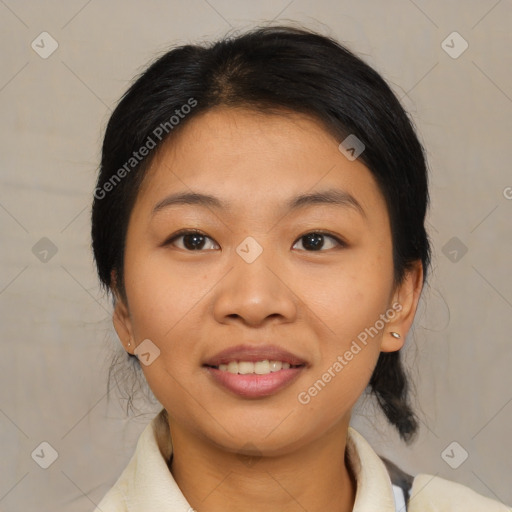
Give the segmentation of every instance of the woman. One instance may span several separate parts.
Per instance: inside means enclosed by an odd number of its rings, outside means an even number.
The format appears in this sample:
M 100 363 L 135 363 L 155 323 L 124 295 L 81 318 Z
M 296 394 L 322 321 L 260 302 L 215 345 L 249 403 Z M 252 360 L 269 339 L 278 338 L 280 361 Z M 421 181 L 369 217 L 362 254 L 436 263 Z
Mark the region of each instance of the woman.
M 130 359 L 134 357 L 163 410 L 142 433 L 131 462 L 97 508 L 103 512 L 172 510 L 331 511 L 459 510 L 500 511 L 509 509 L 456 483 L 423 474 L 409 478 L 378 457 L 362 436 L 349 425 L 352 408 L 368 385 L 387 417 L 406 442 L 411 440 L 418 426 L 408 400 L 407 381 L 399 354 L 413 321 L 430 262 L 430 247 L 424 224 L 428 202 L 427 169 L 423 151 L 406 113 L 380 75 L 332 39 L 304 30 L 277 27 L 260 29 L 204 47 L 188 45 L 171 50 L 151 65 L 127 91 L 112 115 L 106 131 L 92 214 L 93 249 L 101 283 L 114 295 L 114 327 Z

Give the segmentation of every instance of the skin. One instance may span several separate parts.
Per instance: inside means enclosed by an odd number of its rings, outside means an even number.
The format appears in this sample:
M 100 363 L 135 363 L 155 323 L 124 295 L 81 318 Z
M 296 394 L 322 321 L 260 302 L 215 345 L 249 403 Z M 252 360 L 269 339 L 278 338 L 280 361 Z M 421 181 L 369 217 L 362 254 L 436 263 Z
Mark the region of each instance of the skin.
M 215 108 L 190 120 L 156 155 L 134 207 L 127 232 L 124 273 L 127 303 L 118 297 L 113 322 L 122 344 L 131 354 L 144 339 L 150 339 L 161 353 L 149 366 L 140 364 L 150 387 L 168 413 L 174 451 L 171 471 L 186 498 L 196 511 L 352 511 L 356 486 L 344 456 L 351 409 L 366 387 L 381 351 L 399 351 L 411 326 L 422 287 L 422 266 L 418 261 L 399 287 L 394 288 L 391 231 L 385 202 L 370 171 L 359 160 L 349 161 L 338 149 L 339 142 L 316 120 L 294 113 L 271 115 L 244 109 Z M 220 350 L 243 343 L 258 345 L 273 343 L 307 360 L 308 366 L 295 381 L 276 395 L 251 400 L 234 395 L 214 382 L 201 364 Z M 297 400 L 298 393 L 306 391 L 349 347 L 358 334 L 374 324 L 396 302 L 402 309 L 306 406 Z M 364 216 L 354 208 L 332 205 L 311 205 L 292 212 L 284 208 L 289 197 L 335 187 L 349 193 L 362 205 Z M 151 214 L 154 205 L 171 193 L 192 191 L 215 195 L 232 206 L 223 210 L 195 205 L 174 205 Z M 173 234 L 182 228 L 198 229 L 206 236 L 202 250 L 186 250 L 183 237 L 166 244 Z M 253 237 L 264 250 L 250 265 L 235 250 L 247 236 Z M 327 236 L 320 250 L 312 250 L 302 236 L 320 230 L 327 231 L 347 243 L 343 247 Z M 240 455 L 255 456 L 251 464 L 244 463 Z M 398 341 L 389 334 L 392 330 L 402 334 Z

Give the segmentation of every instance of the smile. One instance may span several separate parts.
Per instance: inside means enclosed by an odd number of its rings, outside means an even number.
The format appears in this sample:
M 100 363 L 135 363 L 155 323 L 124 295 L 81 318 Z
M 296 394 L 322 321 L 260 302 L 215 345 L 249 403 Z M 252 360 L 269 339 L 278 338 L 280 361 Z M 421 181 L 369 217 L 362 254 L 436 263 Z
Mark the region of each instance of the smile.
M 295 381 L 299 376 L 309 365 L 306 360 L 280 347 L 272 345 L 250 345 L 246 344 L 228 348 L 205 360 L 202 365 L 214 385 L 218 386 L 224 390 L 243 398 L 258 398 L 267 397 L 278 393 Z
M 223 364 L 219 367 L 209 366 L 204 366 L 214 383 L 223 389 L 240 397 L 247 398 L 261 398 L 274 395 L 281 391 L 288 386 L 299 377 L 300 373 L 305 369 L 305 365 L 293 366 L 288 363 L 279 361 L 269 361 L 265 360 L 256 362 L 234 361 L 227 364 Z
M 264 360 L 256 362 L 246 361 L 231 361 L 226 364 L 220 364 L 217 368 L 221 371 L 228 372 L 232 374 L 239 374 L 243 375 L 250 374 L 264 375 L 282 370 L 282 369 L 286 370 L 292 367 L 296 368 L 303 365 L 292 365 L 287 362 L 272 360 Z

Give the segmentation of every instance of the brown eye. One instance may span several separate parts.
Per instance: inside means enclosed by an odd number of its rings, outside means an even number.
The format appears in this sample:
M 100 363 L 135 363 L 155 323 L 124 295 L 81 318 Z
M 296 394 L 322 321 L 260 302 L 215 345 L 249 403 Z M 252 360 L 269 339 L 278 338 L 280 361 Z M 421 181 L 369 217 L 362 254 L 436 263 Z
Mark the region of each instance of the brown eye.
M 183 230 L 170 237 L 163 245 L 174 245 L 183 250 L 190 251 L 215 250 L 219 248 L 212 238 L 197 230 Z M 314 231 L 301 236 L 294 245 L 301 241 L 305 251 L 312 252 L 319 252 L 337 247 L 343 247 L 347 245 L 337 237 L 333 235 L 319 231 Z M 204 249 L 209 240 L 216 246 Z M 180 245 L 176 242 L 181 240 Z
M 312 232 L 301 236 L 298 241 L 303 241 L 303 247 L 309 252 L 320 251 L 325 248 L 325 240 L 329 239 L 334 241 L 334 245 L 330 247 L 328 245 L 327 250 L 337 246 L 342 246 L 346 245 L 343 242 L 333 235 L 321 232 Z
M 169 240 L 165 242 L 165 245 L 176 245 L 181 249 L 189 251 L 198 251 L 203 250 L 208 240 L 214 241 L 212 239 L 199 231 L 193 230 L 184 230 L 179 232 L 172 236 Z M 181 246 L 177 245 L 176 241 L 182 239 L 182 243 Z M 214 247 L 215 249 L 219 247 Z

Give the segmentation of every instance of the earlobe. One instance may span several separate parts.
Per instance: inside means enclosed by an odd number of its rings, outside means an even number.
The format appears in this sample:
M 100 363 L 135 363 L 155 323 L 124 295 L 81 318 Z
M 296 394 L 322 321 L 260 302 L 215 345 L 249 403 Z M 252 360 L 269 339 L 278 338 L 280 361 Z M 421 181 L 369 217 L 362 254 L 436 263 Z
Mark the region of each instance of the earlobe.
M 133 354 L 133 349 L 135 348 L 134 343 L 133 333 L 129 311 L 127 306 L 117 292 L 116 279 L 116 274 L 114 269 L 111 274 L 112 278 L 112 289 L 115 296 L 115 304 L 113 314 L 113 324 L 117 334 L 126 351 Z
M 117 334 L 126 351 L 133 354 L 134 343 L 133 342 L 133 335 L 130 317 L 127 308 L 123 302 L 117 299 L 113 314 L 113 324 Z
M 391 303 L 394 310 L 398 311 L 394 319 L 387 324 L 383 336 L 381 344 L 381 351 L 386 352 L 391 352 L 396 351 L 402 348 L 405 342 L 406 337 L 413 323 L 423 285 L 423 267 L 421 261 L 417 261 L 413 267 L 407 271 L 403 281 L 400 286 L 396 289 Z
M 382 352 L 392 352 L 400 350 L 404 346 L 405 342 L 405 336 L 395 331 L 389 331 L 385 330 L 383 334 L 383 338 L 381 342 L 381 348 L 380 346 Z

